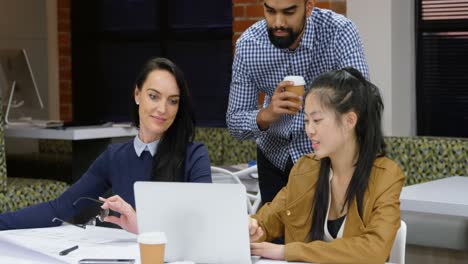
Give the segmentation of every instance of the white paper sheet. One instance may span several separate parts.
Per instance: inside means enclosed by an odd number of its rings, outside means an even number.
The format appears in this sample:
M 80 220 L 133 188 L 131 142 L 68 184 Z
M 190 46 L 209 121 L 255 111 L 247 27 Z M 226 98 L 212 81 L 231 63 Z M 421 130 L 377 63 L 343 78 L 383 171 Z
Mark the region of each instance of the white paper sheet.
M 0 243 L 8 244 L 12 247 L 16 247 L 16 250 L 22 250 L 21 257 L 32 257 L 32 259 L 37 260 L 39 255 L 43 257 L 49 257 L 49 264 L 51 259 L 55 259 L 59 263 L 78 263 L 79 259 L 92 258 L 127 258 L 134 259 L 139 263 L 139 251 L 136 236 L 123 230 L 91 226 L 84 229 L 69 225 L 66 225 L 58 227 L 14 230 L 0 232 Z M 80 247 L 64 256 L 60 256 L 59 252 L 76 245 Z

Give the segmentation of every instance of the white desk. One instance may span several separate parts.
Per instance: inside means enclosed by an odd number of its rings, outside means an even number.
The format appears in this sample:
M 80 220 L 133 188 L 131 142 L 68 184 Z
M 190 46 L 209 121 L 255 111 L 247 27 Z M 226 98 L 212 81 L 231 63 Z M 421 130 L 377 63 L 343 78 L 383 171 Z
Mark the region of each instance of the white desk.
M 15 138 L 42 139 L 72 140 L 82 140 L 105 139 L 119 137 L 124 137 L 135 136 L 138 132 L 136 128 L 110 127 L 93 126 L 79 127 L 72 127 L 63 129 L 61 128 L 41 128 L 29 126 L 7 126 L 5 128 L 5 136 Z
M 80 259 L 87 258 L 107 258 L 134 259 L 139 263 L 140 254 L 137 242 L 137 237 L 123 230 L 89 226 L 85 229 L 80 229 L 73 226 L 65 225 L 58 227 L 1 231 L 0 234 L 0 263 L 64 263 L 77 263 Z M 256 257 L 252 257 L 252 264 L 284 264 L 288 263 L 307 264 L 303 262 L 291 262 L 263 259 Z M 79 245 L 78 249 L 65 256 L 61 256 L 57 253 L 65 248 L 69 248 L 72 245 Z M 192 262 L 175 262 L 180 264 L 185 263 L 187 264 Z
M 401 211 L 407 211 L 455 216 L 468 217 L 468 177 L 455 176 L 425 183 L 404 187 L 400 197 L 401 203 Z
M 117 258 L 122 259 L 128 258 L 136 260 L 136 263 L 140 263 L 140 254 L 135 235 L 126 232 L 122 230 L 88 226 L 86 229 L 82 230 L 72 226 L 63 226 L 59 227 L 5 231 L 0 232 L 0 263 L 52 263 L 57 264 L 62 263 L 77 263 L 80 259 L 89 258 L 108 258 L 113 259 Z M 256 264 L 278 264 L 289 263 L 285 261 L 275 261 L 253 257 L 252 262 Z M 68 248 L 71 245 L 79 245 L 78 249 L 65 256 L 61 256 L 57 253 L 64 248 Z M 298 261 L 293 263 L 300 264 Z
M 128 233 L 123 230 L 89 226 L 84 230 L 71 226 L 63 226 L 59 227 L 2 231 L 0 233 L 0 263 L 57 263 L 77 263 L 79 259 L 88 258 L 128 258 L 135 259 L 139 264 L 139 250 L 135 235 Z M 303 262 L 291 262 L 263 259 L 259 259 L 259 257 L 252 257 L 252 264 L 284 264 L 288 263 L 307 264 Z M 64 248 L 68 248 L 71 245 L 79 245 L 78 249 L 65 256 L 59 256 L 58 252 Z
M 107 147 L 111 142 L 111 138 L 126 137 L 132 137 L 138 134 L 138 130 L 133 127 L 129 128 L 117 127 L 89 126 L 84 127 L 56 128 L 41 128 L 30 126 L 5 126 L 5 137 L 31 139 L 45 139 L 68 140 L 72 141 L 72 177 L 73 181 L 79 179 L 89 166 Z
M 454 176 L 425 183 L 404 187 L 400 197 L 401 205 L 402 219 L 408 224 L 407 243 L 410 244 L 460 250 L 468 250 L 468 177 Z

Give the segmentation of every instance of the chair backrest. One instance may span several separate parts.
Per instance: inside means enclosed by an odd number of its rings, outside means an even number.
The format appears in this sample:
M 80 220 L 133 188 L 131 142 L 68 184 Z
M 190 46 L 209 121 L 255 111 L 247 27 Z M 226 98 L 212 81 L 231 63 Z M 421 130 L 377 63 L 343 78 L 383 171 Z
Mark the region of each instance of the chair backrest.
M 239 184 L 243 184 L 240 178 L 257 172 L 257 166 L 253 166 L 239 171 L 233 172 L 223 168 L 212 166 L 211 169 L 212 179 L 213 183 L 226 183 Z M 261 203 L 261 197 L 260 192 L 258 186 L 258 182 L 255 182 L 255 186 L 254 190 L 248 190 L 251 188 L 248 188 L 247 197 L 247 206 L 249 214 L 255 214 L 259 207 Z
M 390 255 L 389 260 L 389 262 L 394 263 L 404 264 L 405 262 L 405 256 L 406 240 L 407 228 L 406 223 L 402 220 L 401 219 L 401 224 L 396 236 Z
M 398 163 L 403 170 L 406 176 L 406 185 L 411 185 L 434 180 L 451 176 L 459 176 L 468 175 L 468 166 L 466 160 L 468 160 L 468 138 L 432 137 L 419 136 L 417 137 L 385 137 L 386 148 L 387 156 Z
M 214 166 L 211 166 L 211 170 L 212 178 L 213 183 L 227 183 L 242 184 L 238 176 L 237 176 L 232 172 L 226 169 Z
M 216 128 L 196 127 L 195 141 L 203 143 L 207 149 L 210 157 L 211 164 L 216 166 L 227 165 L 232 165 L 246 163 L 252 160 L 256 160 L 256 144 L 254 140 L 239 140 L 230 135 L 228 128 Z

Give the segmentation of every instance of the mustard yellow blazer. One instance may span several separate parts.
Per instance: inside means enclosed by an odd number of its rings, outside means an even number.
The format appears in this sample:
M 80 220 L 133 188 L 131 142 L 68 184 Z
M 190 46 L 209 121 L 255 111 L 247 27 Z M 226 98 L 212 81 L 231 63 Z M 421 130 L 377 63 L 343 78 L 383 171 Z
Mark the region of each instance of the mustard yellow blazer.
M 314 195 L 319 172 L 320 162 L 311 154 L 303 157 L 295 164 L 291 171 L 288 184 L 279 192 L 272 202 L 264 205 L 258 213 L 252 217 L 258 220 L 259 224 L 263 229 L 264 233 L 259 242 L 272 240 L 281 236 L 285 236 L 285 260 L 290 261 L 299 261 L 323 263 L 384 263 L 388 258 L 398 229 L 400 225 L 400 194 L 404 183 L 405 177 L 402 171 L 396 163 L 388 158 L 382 157 L 375 160 L 368 183 L 368 187 L 363 199 L 363 218 L 359 217 L 356 200 L 352 202 L 348 210 L 344 228 L 343 237 L 330 242 L 318 241 L 308 242 L 308 235 L 311 228 Z

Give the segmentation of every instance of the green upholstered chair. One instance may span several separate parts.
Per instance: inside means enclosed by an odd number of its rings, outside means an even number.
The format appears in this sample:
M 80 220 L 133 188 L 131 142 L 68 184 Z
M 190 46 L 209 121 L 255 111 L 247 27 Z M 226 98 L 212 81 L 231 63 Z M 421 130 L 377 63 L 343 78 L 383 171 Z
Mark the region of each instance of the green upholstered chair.
M 206 128 L 196 127 L 195 140 L 196 141 L 204 144 L 208 151 L 211 163 L 211 165 L 223 165 L 223 159 L 224 147 L 222 143 L 225 139 L 225 133 L 227 133 L 227 129 L 223 128 Z
M 11 177 L 7 177 L 6 155 L 5 150 L 3 113 L 0 110 L 0 213 L 12 211 L 38 203 L 48 201 L 54 199 L 63 193 L 68 187 L 66 183 L 59 181 Z M 46 170 L 46 167 L 41 169 Z
M 410 185 L 452 176 L 468 176 L 468 138 L 430 137 L 414 136 L 416 137 L 385 137 L 385 141 L 387 146 L 387 156 L 400 164 L 407 177 L 406 181 L 406 185 Z M 204 143 L 208 150 L 208 152 L 213 166 L 221 166 L 246 163 L 252 160 L 256 160 L 256 143 L 252 140 L 239 141 L 231 136 L 226 128 L 197 128 L 196 135 L 196 141 Z
M 236 164 L 247 163 L 252 160 L 256 160 L 256 143 L 252 140 L 238 140 L 231 136 L 226 128 L 206 128 L 197 127 L 196 132 L 195 141 L 203 143 L 207 148 L 212 165 L 220 166 L 223 165 L 232 165 Z
M 230 165 L 236 164 L 247 163 L 250 161 L 257 159 L 256 144 L 255 140 L 238 140 L 234 138 L 228 133 L 227 138 L 223 144 L 225 150 L 223 154 L 224 159 L 224 163 Z
M 434 180 L 451 176 L 468 176 L 468 138 L 431 137 L 426 137 L 420 136 L 418 137 L 386 137 L 385 140 L 387 147 L 387 156 L 399 163 L 406 175 L 406 185 L 410 185 Z

